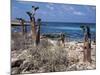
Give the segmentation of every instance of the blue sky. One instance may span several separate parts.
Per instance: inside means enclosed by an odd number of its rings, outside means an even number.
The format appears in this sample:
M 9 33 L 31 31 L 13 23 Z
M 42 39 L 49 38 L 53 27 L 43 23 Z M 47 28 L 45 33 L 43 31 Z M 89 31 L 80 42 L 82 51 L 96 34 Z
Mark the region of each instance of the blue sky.
M 38 9 L 35 16 L 37 18 L 35 19 L 40 18 L 42 19 L 42 21 L 53 22 L 74 22 L 89 23 L 95 23 L 96 21 L 96 7 L 94 6 L 85 5 L 81 5 L 65 4 L 61 4 L 47 3 L 31 2 L 18 1 L 12 0 L 12 10 L 11 17 L 13 21 L 16 17 L 20 17 L 26 19 L 24 20 L 29 20 L 29 18 L 27 14 L 26 15 L 26 11 L 32 11 L 31 8 L 32 5 L 40 7 L 39 8 L 39 11 Z

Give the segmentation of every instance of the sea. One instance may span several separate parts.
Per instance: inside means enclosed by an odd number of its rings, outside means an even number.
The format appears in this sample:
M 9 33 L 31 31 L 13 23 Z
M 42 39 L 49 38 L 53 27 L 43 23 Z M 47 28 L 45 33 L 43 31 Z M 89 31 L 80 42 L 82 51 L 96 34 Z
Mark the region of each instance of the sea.
M 64 33 L 67 38 L 70 38 L 70 40 L 76 40 L 81 41 L 83 38 L 83 32 L 81 28 L 79 27 L 83 25 L 85 26 L 89 26 L 90 28 L 91 35 L 91 39 L 94 40 L 96 39 L 96 23 L 73 23 L 59 22 L 42 22 L 41 25 L 41 31 L 40 29 L 41 34 L 51 33 L 49 34 L 56 33 Z M 11 31 L 14 32 L 21 32 L 21 26 L 15 26 L 17 27 L 13 26 L 15 27 L 11 27 Z M 31 26 L 27 26 L 27 31 L 28 33 L 31 29 Z

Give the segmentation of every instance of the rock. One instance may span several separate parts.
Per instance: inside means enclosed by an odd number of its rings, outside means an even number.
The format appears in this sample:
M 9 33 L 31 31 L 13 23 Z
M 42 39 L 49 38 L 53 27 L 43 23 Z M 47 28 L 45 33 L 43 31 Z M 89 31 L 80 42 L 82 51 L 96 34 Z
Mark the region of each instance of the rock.
M 74 64 L 70 66 L 67 68 L 67 71 L 72 71 L 77 70 L 76 64 Z
M 11 72 L 12 70 L 11 74 L 12 73 L 11 75 L 19 74 L 18 73 L 19 68 L 17 67 L 13 68 L 12 68 Z
M 12 69 L 14 67 L 20 67 L 20 66 L 23 62 L 25 60 L 20 59 L 16 59 L 18 60 L 14 60 L 11 64 L 13 65 L 11 65 Z

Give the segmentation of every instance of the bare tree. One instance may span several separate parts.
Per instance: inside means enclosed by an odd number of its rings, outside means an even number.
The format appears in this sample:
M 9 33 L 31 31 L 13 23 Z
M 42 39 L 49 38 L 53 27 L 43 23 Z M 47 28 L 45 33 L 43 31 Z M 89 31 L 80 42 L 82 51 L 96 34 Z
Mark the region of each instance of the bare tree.
M 32 13 L 28 12 L 26 12 L 30 19 L 31 22 L 32 20 Z
M 22 28 L 22 35 L 23 33 L 22 37 L 22 41 L 19 42 L 22 42 L 22 48 L 25 48 L 25 45 L 26 41 L 25 43 L 26 37 L 25 33 L 27 32 L 26 27 L 24 23 L 25 23 L 25 20 L 21 18 L 15 18 L 20 21 Z
M 37 22 L 37 29 L 36 34 L 37 32 L 36 37 L 36 44 L 37 46 L 40 42 L 40 31 L 41 19 L 38 19 Z
M 24 36 L 25 34 L 27 31 L 26 32 L 26 27 L 24 23 L 25 23 L 25 20 L 21 18 L 17 18 L 15 19 L 19 20 L 22 26 L 22 32 Z
M 60 39 L 59 37 L 58 41 L 61 41 L 62 46 L 65 47 L 65 34 L 64 33 L 60 33 Z
M 34 44 L 36 45 L 35 40 L 36 42 L 36 28 L 35 21 L 35 17 L 34 17 L 37 9 L 39 9 L 39 7 L 32 6 L 32 12 L 26 12 L 30 19 L 31 29 L 32 33 L 32 37 L 33 43 Z
M 87 26 L 81 26 L 82 29 L 84 34 L 84 48 L 83 46 L 84 52 L 84 57 L 83 61 L 86 62 L 87 61 L 91 63 L 91 39 L 90 28 Z
M 91 38 L 90 27 L 87 26 L 86 29 L 87 27 L 87 32 L 88 40 L 87 53 L 87 59 L 90 63 L 91 61 Z

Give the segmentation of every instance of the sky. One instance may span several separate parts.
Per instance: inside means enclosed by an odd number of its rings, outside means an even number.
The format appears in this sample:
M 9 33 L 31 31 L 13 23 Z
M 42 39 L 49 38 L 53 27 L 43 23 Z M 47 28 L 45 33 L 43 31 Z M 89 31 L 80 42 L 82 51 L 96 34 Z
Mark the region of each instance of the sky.
M 39 8 L 36 12 L 36 16 L 35 14 L 36 19 L 40 18 L 43 20 L 41 21 L 48 22 L 71 22 L 76 23 L 74 22 L 85 23 L 96 23 L 96 8 L 95 6 L 83 5 L 67 4 L 49 3 L 37 2 L 33 2 L 35 1 L 29 2 L 12 0 L 12 3 L 11 10 L 12 8 L 11 13 L 11 19 L 14 20 L 15 20 L 16 17 L 21 18 L 23 18 L 27 21 L 29 21 L 29 18 L 27 14 L 25 13 L 28 11 L 32 11 L 32 6 L 38 6 Z

